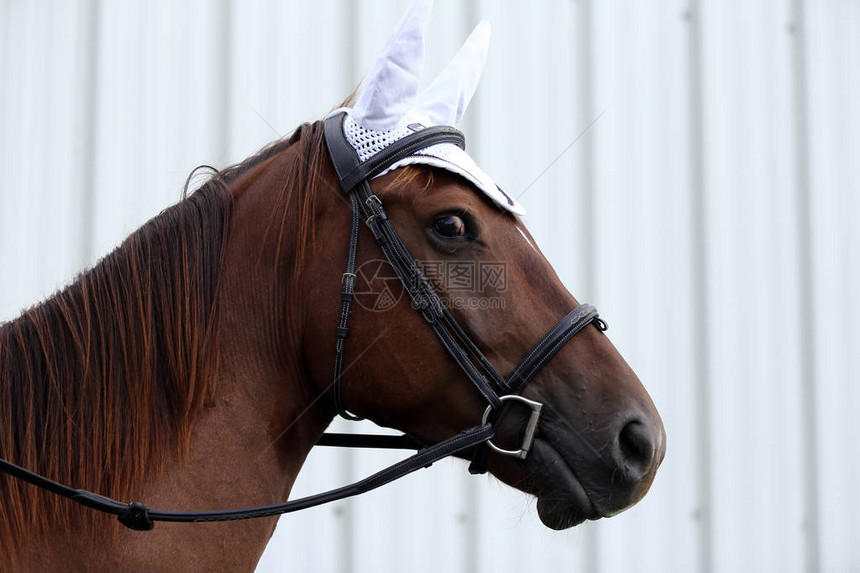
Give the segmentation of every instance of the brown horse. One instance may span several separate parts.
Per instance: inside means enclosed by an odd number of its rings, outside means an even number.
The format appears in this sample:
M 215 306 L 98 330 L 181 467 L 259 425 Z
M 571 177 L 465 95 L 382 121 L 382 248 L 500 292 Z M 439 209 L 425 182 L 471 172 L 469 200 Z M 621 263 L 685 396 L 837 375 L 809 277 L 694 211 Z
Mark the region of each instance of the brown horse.
M 321 122 L 301 125 L 291 137 L 216 175 L 194 194 L 150 221 L 68 288 L 0 328 L 0 457 L 66 484 L 126 500 L 137 499 L 164 509 L 209 509 L 273 503 L 287 498 L 304 460 L 336 413 L 331 398 L 331 369 L 350 214 L 328 157 Z M 645 495 L 665 452 L 665 435 L 660 417 L 639 380 L 601 331 L 589 325 L 561 350 L 524 393 L 546 405 L 533 449 L 526 461 L 490 453 L 489 471 L 505 482 L 537 497 L 541 521 L 556 529 L 620 512 Z M 372 182 L 411 254 L 423 262 L 504 263 L 506 289 L 451 292 L 452 312 L 498 370 L 504 374 L 575 303 L 516 216 L 500 210 L 458 177 L 426 167 L 405 167 Z M 0 474 L 0 562 L 21 571 L 54 571 L 57 566 L 91 571 L 252 570 L 276 526 L 276 518 L 223 523 L 163 524 L 146 533 L 122 529 L 114 520 Z M 356 304 L 345 362 L 343 397 L 349 410 L 430 445 L 478 423 L 486 404 L 406 299 L 380 312 Z M 382 258 L 366 228 L 362 228 L 357 263 Z M 491 310 L 467 300 L 498 299 Z

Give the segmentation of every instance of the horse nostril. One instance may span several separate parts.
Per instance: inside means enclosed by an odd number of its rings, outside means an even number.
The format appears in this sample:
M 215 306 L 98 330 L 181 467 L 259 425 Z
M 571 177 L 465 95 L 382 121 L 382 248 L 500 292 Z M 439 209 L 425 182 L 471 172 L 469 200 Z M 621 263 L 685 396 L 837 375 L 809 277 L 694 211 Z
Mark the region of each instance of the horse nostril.
M 649 426 L 639 421 L 631 421 L 622 427 L 618 440 L 621 466 L 628 470 L 632 478 L 639 479 L 650 469 L 655 455 L 655 439 Z

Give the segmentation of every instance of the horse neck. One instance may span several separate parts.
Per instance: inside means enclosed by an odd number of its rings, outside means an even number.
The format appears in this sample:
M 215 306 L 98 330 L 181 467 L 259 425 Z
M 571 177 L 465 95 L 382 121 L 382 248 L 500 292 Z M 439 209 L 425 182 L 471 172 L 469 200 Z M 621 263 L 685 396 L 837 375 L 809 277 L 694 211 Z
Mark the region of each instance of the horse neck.
M 213 312 L 216 352 L 217 378 L 196 407 L 186 445 L 178 453 L 165 456 L 157 468 L 142 468 L 145 478 L 133 488 L 133 497 L 155 508 L 183 510 L 224 508 L 268 504 L 286 499 L 304 459 L 332 417 L 330 406 L 317 402 L 318 391 L 308 383 L 301 362 L 302 312 L 292 291 L 291 275 L 296 257 L 296 228 L 276 224 L 281 208 L 276 203 L 285 201 L 277 180 L 284 171 L 294 168 L 297 158 L 288 150 L 231 183 L 232 200 L 228 236 L 221 259 L 216 308 Z M 108 526 L 106 518 L 95 518 L 96 525 L 112 531 L 89 537 L 62 525 L 24 546 L 21 570 L 49 566 L 57 555 L 92 570 L 134 570 L 138 567 L 153 570 L 248 570 L 256 563 L 274 529 L 277 518 L 195 525 L 159 523 L 154 531 L 143 534 Z M 71 478 L 73 485 L 86 488 L 89 484 Z M 72 513 L 91 510 L 73 508 Z
M 292 219 L 283 230 L 278 219 L 279 175 L 291 169 L 294 159 L 289 151 L 276 158 L 260 172 L 235 183 L 234 203 L 220 284 L 219 349 L 218 377 L 212 401 L 205 405 L 192 434 L 188 458 L 171 466 L 163 477 L 149 484 L 153 506 L 176 508 L 229 508 L 271 504 L 287 499 L 305 458 L 333 416 L 326 400 L 319 401 L 318 390 L 307 381 L 302 358 L 302 309 L 293 290 L 292 274 L 296 240 Z M 140 560 L 153 570 L 252 570 L 275 529 L 277 517 L 244 521 L 206 524 L 157 524 L 154 539 L 146 539 L 136 546 Z M 173 543 L 182 550 L 160 562 L 153 563 L 151 548 Z M 126 544 L 120 544 L 124 553 L 130 550 Z

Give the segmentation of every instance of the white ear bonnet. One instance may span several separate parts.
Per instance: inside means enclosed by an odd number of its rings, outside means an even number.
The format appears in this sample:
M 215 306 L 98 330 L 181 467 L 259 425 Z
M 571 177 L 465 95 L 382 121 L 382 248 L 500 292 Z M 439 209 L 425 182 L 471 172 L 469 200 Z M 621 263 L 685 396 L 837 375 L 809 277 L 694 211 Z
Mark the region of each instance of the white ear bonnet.
M 365 162 L 386 147 L 413 132 L 435 125 L 457 126 L 477 87 L 485 61 L 490 37 L 490 26 L 488 22 L 479 23 L 449 64 L 430 85 L 419 93 L 419 86 L 424 64 L 424 34 L 432 8 L 433 0 L 417 0 L 400 21 L 365 81 L 363 89 L 354 107 L 334 110 L 329 116 L 346 111 L 343 127 L 346 139 L 356 152 L 361 162 Z M 450 143 L 441 143 L 418 151 L 398 161 L 377 176 L 409 164 L 422 164 L 444 169 L 464 177 L 503 209 L 522 215 L 526 211 L 516 200 L 502 191 L 465 151 Z

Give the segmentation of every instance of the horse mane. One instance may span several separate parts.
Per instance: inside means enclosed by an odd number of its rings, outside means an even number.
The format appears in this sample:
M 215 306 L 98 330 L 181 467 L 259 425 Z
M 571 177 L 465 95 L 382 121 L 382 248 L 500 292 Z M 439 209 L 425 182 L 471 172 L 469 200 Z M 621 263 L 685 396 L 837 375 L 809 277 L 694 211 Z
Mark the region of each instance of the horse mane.
M 197 191 L 159 214 L 128 237 L 121 245 L 64 289 L 0 328 L 0 457 L 62 483 L 128 501 L 137 498 L 145 479 L 163 470 L 169 460 L 182 458 L 187 452 L 194 423 L 201 408 L 211 398 L 218 367 L 218 293 L 232 204 L 245 185 L 290 147 L 299 155 L 281 177 L 267 237 L 280 242 L 295 234 L 295 269 L 313 235 L 313 198 L 322 183 L 323 163 L 326 159 L 322 122 L 300 125 L 288 139 L 279 140 L 239 164 L 214 173 Z M 72 510 L 73 503 L 0 473 L 0 554 L 9 559 L 28 537 L 57 527 L 86 526 L 88 531 L 109 525 L 104 516 L 86 510 Z

